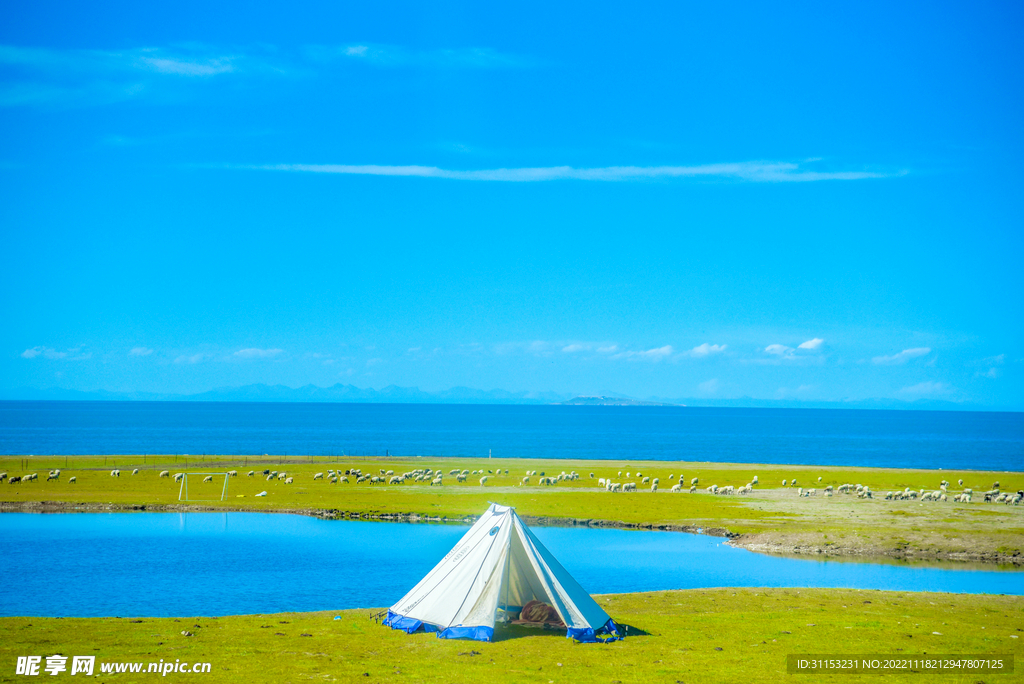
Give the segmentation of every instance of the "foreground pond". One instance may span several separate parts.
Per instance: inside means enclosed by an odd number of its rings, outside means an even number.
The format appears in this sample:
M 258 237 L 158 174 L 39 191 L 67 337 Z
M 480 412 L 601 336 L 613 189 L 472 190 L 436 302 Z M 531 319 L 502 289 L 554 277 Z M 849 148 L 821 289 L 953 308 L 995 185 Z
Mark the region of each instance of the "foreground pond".
M 180 616 L 245 614 L 387 606 L 399 599 L 435 565 L 464 533 L 469 526 L 336 521 L 294 515 L 253 513 L 97 513 L 49 514 L 7 513 L 0 515 L 0 616 Z M 1024 572 L 935 568 L 770 557 L 726 546 L 723 539 L 672 532 L 574 528 L 533 527 L 534 532 L 584 588 L 594 594 L 714 587 L 838 587 L 893 590 L 1007 594 L 1024 593 Z

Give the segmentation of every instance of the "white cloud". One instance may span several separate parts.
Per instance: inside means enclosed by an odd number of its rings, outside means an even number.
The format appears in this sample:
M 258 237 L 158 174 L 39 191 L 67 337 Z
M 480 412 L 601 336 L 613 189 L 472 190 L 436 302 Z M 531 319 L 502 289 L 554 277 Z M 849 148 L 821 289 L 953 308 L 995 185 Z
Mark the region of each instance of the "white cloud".
M 910 360 L 929 354 L 932 349 L 925 347 L 917 348 L 906 349 L 898 353 L 891 356 L 878 356 L 873 358 L 872 362 L 879 365 L 896 365 L 903 364 Z
M 597 351 L 600 353 L 605 353 L 605 354 L 618 352 L 619 348 L 617 344 L 611 344 L 613 345 L 598 347 Z
M 820 338 L 814 338 L 801 343 L 798 347 L 799 349 L 810 350 L 816 350 L 824 343 L 824 339 Z
M 129 356 L 147 356 L 153 354 L 154 350 L 149 348 L 143 347 L 135 347 L 130 350 Z
M 33 359 L 41 356 L 46 359 L 53 360 L 67 360 L 71 361 L 84 360 L 91 358 L 92 352 L 83 352 L 80 346 L 63 351 L 59 351 L 54 349 L 42 346 L 37 346 L 21 352 L 20 357 L 27 359 Z
M 611 358 L 621 358 L 647 360 L 657 362 L 662 360 L 672 355 L 674 349 L 670 344 L 665 346 L 644 351 L 626 351 L 615 355 Z
M 791 354 L 794 350 L 787 346 L 780 344 L 772 344 L 767 346 L 764 350 L 767 353 L 778 356 L 785 356 Z
M 890 173 L 859 171 L 824 172 L 804 169 L 797 163 L 785 162 L 739 162 L 684 166 L 621 166 L 586 168 L 577 168 L 569 166 L 506 168 L 471 170 L 445 169 L 433 166 L 405 165 L 284 164 L 244 165 L 225 165 L 224 168 L 303 173 L 403 177 L 418 177 L 466 181 L 535 182 L 569 180 L 615 182 L 660 179 L 699 178 L 716 178 L 755 182 L 803 182 L 833 180 L 856 180 L 895 177 L 906 172 Z
M 221 58 L 198 61 L 192 61 L 159 57 L 142 56 L 138 59 L 141 67 L 159 73 L 195 77 L 208 77 L 235 71 L 235 67 L 232 63 L 230 58 Z
M 285 352 L 283 349 L 272 349 L 246 348 L 235 352 L 233 356 L 243 359 L 272 358 Z
M 700 358 L 716 354 L 723 353 L 728 345 L 719 345 L 704 343 L 695 347 L 687 352 L 690 356 Z
M 719 390 L 720 384 L 719 379 L 715 378 L 699 384 L 698 387 L 701 392 L 705 394 L 714 394 Z
M 421 347 L 412 347 L 407 350 L 408 353 L 413 353 L 421 351 Z
M 487 48 L 472 48 L 421 50 L 414 50 L 395 45 L 371 44 L 355 44 L 343 46 L 309 46 L 304 49 L 306 56 L 315 62 L 330 63 L 342 58 L 353 59 L 379 67 L 471 68 L 491 69 L 529 66 L 532 61 L 519 56 L 503 53 Z
M 571 353 L 585 350 L 587 347 L 583 345 L 579 344 L 570 344 L 563 347 L 562 351 L 567 353 Z
M 976 375 L 993 379 L 999 378 L 1002 374 L 1000 369 L 994 366 L 985 371 L 977 373 Z
M 367 360 L 366 365 L 367 367 L 371 367 L 379 364 L 384 362 L 384 359 L 377 357 Z
M 945 384 L 941 382 L 936 382 L 926 381 L 914 385 L 905 387 L 899 390 L 899 394 L 907 396 L 921 396 L 937 394 L 944 394 L 949 392 L 950 388 Z
M 203 353 L 199 353 L 192 355 L 182 355 L 175 358 L 174 363 L 181 364 L 196 364 L 201 362 L 207 358 L 207 355 Z

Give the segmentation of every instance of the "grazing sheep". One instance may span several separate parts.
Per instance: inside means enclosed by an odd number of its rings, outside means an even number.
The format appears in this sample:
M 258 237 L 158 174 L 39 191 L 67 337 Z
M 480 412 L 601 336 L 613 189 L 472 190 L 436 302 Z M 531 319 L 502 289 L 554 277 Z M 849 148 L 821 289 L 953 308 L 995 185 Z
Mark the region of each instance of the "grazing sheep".
M 69 478 L 68 483 L 71 484 L 75 484 L 77 481 L 77 477 L 75 476 L 73 476 Z
M 232 470 L 227 472 L 230 477 L 237 477 L 238 473 L 237 474 L 237 470 Z
M 257 497 L 266 497 L 267 495 L 267 491 L 263 491 L 255 495 Z
M 651 479 L 650 477 L 643 477 L 641 483 L 645 485 L 649 484 Z
M 117 469 L 111 471 L 110 475 L 113 477 L 119 477 L 121 472 Z
M 759 476 L 755 475 L 752 480 L 752 483 L 756 485 L 759 483 L 758 477 Z
M 602 486 L 601 487 L 605 486 L 606 482 L 607 481 L 603 478 L 599 478 L 598 482 L 598 486 Z
M 456 477 L 457 482 L 464 482 L 467 480 L 468 476 L 467 474 L 464 474 L 460 472 Z
M 174 482 L 179 482 L 183 479 L 184 475 L 184 473 L 176 473 L 173 477 Z
M 697 477 L 693 477 L 691 481 L 691 485 L 695 485 L 699 484 L 699 481 Z
M 653 492 L 657 492 L 658 488 L 658 484 L 656 483 L 655 483 L 651 485 L 651 491 Z
M 697 489 L 696 485 L 691 485 L 690 490 L 689 488 L 689 493 L 696 493 Z
M 959 479 L 958 482 L 959 486 L 963 487 L 963 479 Z
M 530 477 L 528 476 L 524 477 L 523 476 L 521 483 L 525 485 L 530 483 Z
M 254 477 L 255 473 L 255 471 L 252 471 L 252 470 L 247 473 L 247 477 Z
M 782 486 L 785 487 L 787 486 L 787 481 L 785 478 L 782 482 Z
M 822 481 L 822 477 L 820 475 L 817 479 L 818 482 L 821 482 Z
M 797 484 L 797 480 L 795 479 L 794 478 L 791 482 L 790 486 L 796 486 Z
M 404 482 L 404 478 L 401 476 L 391 476 L 388 481 L 389 485 L 401 484 Z
M 340 482 L 348 484 L 350 481 L 348 476 L 343 476 L 340 478 Z
M 682 487 L 681 485 L 677 483 L 677 484 L 673 485 L 670 490 L 672 492 L 681 492 Z
M 165 470 L 160 472 L 158 477 L 162 478 L 166 477 L 170 477 L 170 475 L 169 471 Z
M 802 497 L 804 496 L 803 489 L 802 487 L 798 489 L 798 497 Z
M 11 476 L 9 479 L 9 484 L 15 484 L 21 481 L 22 478 L 19 476 Z
M 135 468 L 137 469 L 133 469 L 132 473 L 131 473 L 133 476 L 138 474 L 139 473 L 139 469 Z
M 292 484 L 293 482 L 293 477 L 288 477 L 284 480 L 284 484 Z
M 48 482 L 52 480 L 56 480 L 59 479 L 59 473 L 54 474 L 56 473 L 50 472 L 52 473 L 49 473 L 46 481 Z
M 652 484 L 658 485 L 659 483 L 660 485 L 660 479 L 656 477 L 654 479 L 653 477 Z
M 322 480 L 324 476 L 323 472 L 319 472 L 314 475 L 313 479 L 316 480 Z
M 481 486 L 483 486 L 487 483 L 488 479 L 488 476 L 484 476 L 480 478 L 479 482 Z
M 4 473 L 0 473 L 0 483 L 8 477 L 8 473 L 6 472 L 2 472 Z
M 207 482 L 212 482 L 213 480 L 212 476 L 207 476 L 203 478 L 202 482 L 206 483 Z

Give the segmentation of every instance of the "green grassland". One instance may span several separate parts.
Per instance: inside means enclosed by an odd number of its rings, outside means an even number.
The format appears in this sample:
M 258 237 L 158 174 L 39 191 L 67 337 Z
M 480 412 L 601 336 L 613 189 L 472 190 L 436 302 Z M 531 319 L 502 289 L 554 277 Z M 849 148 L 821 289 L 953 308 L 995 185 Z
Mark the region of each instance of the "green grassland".
M 451 458 L 176 456 L 41 456 L 0 458 L 0 470 L 14 476 L 37 471 L 40 480 L 15 484 L 0 483 L 0 505 L 5 511 L 30 509 L 41 501 L 58 508 L 155 508 L 179 506 L 179 485 L 157 473 L 240 471 L 230 482 L 227 500 L 219 501 L 222 480 L 204 484 L 190 477 L 189 493 L 191 504 L 218 509 L 298 511 L 333 517 L 343 515 L 371 518 L 404 517 L 459 519 L 478 515 L 491 501 L 514 506 L 528 521 L 561 524 L 613 524 L 631 527 L 700 528 L 739 536 L 733 542 L 756 551 L 777 553 L 886 556 L 924 561 L 961 560 L 1017 564 L 1024 562 L 1024 506 L 983 503 L 977 495 L 999 481 L 1002 491 L 1024 490 L 1024 473 L 887 469 L 743 464 Z M 397 473 L 428 467 L 446 473 L 442 488 L 411 482 L 395 485 L 339 484 L 313 479 L 314 473 L 358 467 L 365 473 L 393 470 Z M 936 490 L 943 478 L 951 483 L 950 494 L 959 491 L 958 479 L 977 493 L 973 504 L 883 500 L 884 491 L 910 489 Z M 876 499 L 860 499 L 851 495 L 821 496 L 824 486 L 860 482 L 875 491 Z M 760 482 L 751 495 L 715 496 L 703 491 L 709 484 L 743 486 L 757 474 Z M 522 484 L 526 471 L 550 474 L 577 471 L 581 479 L 539 486 L 537 476 Z M 637 481 L 640 492 L 614 495 L 596 486 L 602 476 L 620 482 Z M 698 494 L 671 493 L 668 486 L 682 474 L 687 481 L 699 477 Z M 448 474 L 454 467 L 489 474 L 486 486 L 479 485 L 479 473 L 461 484 Z M 285 471 L 294 478 L 293 484 L 245 474 L 266 469 Z M 798 486 L 817 488 L 819 496 L 801 499 L 793 486 L 781 486 L 796 479 Z M 656 494 L 639 484 L 642 476 L 660 477 L 661 487 Z M 60 480 L 46 483 L 47 470 L 61 468 Z M 121 469 L 121 477 L 110 477 L 112 468 Z
M 211 662 L 211 675 L 168 674 L 166 680 L 198 679 L 227 683 L 335 681 L 348 682 L 587 682 L 775 682 L 792 677 L 796 681 L 879 681 L 878 675 L 787 675 L 787 654 L 886 654 L 896 656 L 919 654 L 1013 654 L 1017 674 L 942 674 L 941 682 L 1020 682 L 1024 660 L 1024 601 L 1021 597 L 819 589 L 712 589 L 595 596 L 619 624 L 631 626 L 627 640 L 609 644 L 574 644 L 561 633 L 517 628 L 497 629 L 494 643 L 442 640 L 427 634 L 408 635 L 380 626 L 368 618 L 371 610 L 193 618 L 0 618 L 0 680 L 21 680 L 12 673 L 18 655 L 96 655 L 98 661 L 159 662 Z M 99 676 L 96 681 L 138 682 L 157 681 L 157 674 Z M 886 675 L 882 681 L 923 682 L 921 673 Z

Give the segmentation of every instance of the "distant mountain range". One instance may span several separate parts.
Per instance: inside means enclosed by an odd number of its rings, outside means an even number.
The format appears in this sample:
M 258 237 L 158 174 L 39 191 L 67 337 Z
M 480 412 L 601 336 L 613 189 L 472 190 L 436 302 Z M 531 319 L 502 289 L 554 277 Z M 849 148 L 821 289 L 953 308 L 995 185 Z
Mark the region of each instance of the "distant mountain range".
M 280 385 L 255 384 L 238 387 L 226 387 L 195 394 L 180 394 L 143 392 L 81 391 L 56 388 L 0 390 L 0 400 L 60 400 L 265 402 L 422 403 L 455 404 L 555 404 L 581 406 L 670 406 L 760 408 L 820 408 L 942 410 L 994 410 L 990 407 L 948 401 L 920 399 L 912 402 L 890 399 L 819 401 L 756 399 L 747 397 L 726 399 L 652 397 L 643 400 L 614 393 L 591 396 L 542 392 L 512 392 L 500 389 L 484 390 L 465 387 L 456 387 L 440 391 L 426 391 L 413 387 L 388 386 L 378 390 L 339 383 L 328 387 L 321 387 L 311 384 L 296 388 Z

